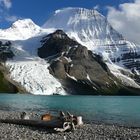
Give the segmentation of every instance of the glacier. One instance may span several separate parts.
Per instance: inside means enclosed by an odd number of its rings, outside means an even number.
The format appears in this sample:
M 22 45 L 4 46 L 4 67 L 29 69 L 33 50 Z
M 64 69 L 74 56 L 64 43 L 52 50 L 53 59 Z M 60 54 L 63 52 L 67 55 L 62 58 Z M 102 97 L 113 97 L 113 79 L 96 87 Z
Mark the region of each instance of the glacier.
M 49 65 L 46 61 L 42 59 L 37 56 L 37 48 L 41 46 L 41 42 L 40 41 L 44 35 L 49 34 L 49 33 L 55 31 L 52 29 L 47 29 L 45 30 L 38 26 L 30 19 L 26 19 L 22 20 L 19 20 L 12 24 L 12 25 L 9 29 L 1 30 L 0 31 L 0 40 L 3 41 L 10 40 L 12 44 L 12 48 L 11 48 L 15 56 L 11 61 L 11 59 L 7 61 L 5 65 L 8 69 L 10 74 L 9 73 L 11 79 L 18 83 L 29 93 L 37 95 L 51 95 L 56 94 L 65 95 L 67 94 L 63 88 L 60 82 L 50 74 L 48 69 Z

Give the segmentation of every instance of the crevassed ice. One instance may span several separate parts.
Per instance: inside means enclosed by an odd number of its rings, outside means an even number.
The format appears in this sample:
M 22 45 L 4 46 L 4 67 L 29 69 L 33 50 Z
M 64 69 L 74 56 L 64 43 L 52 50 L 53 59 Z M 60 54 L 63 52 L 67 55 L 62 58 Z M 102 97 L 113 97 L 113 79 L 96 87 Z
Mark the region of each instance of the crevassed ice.
M 62 87 L 62 86 L 59 81 L 54 78 L 49 72 L 48 68 L 49 64 L 48 64 L 43 60 L 39 59 L 37 60 L 33 59 L 29 58 L 31 59 L 25 59 L 18 61 L 19 60 L 7 61 L 6 65 L 9 69 L 10 71 L 10 75 L 11 79 L 12 79 L 17 82 L 27 90 L 27 92 L 34 94 L 47 95 L 58 94 L 62 95 L 66 95 L 66 93 Z

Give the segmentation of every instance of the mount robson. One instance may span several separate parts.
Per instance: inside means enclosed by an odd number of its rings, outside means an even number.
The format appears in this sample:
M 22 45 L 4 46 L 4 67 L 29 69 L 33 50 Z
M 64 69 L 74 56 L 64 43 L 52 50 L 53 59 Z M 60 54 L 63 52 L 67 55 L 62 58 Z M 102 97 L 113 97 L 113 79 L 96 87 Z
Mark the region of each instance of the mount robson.
M 40 27 L 34 23 L 31 19 L 26 19 L 18 20 L 12 24 L 10 28 L 6 29 L 0 29 L 0 93 L 28 93 L 38 95 L 38 94 L 45 95 L 97 95 L 140 95 L 140 46 L 127 40 L 110 25 L 105 17 L 95 10 L 80 8 L 64 8 L 54 12 L 54 14 L 46 22 L 43 27 Z

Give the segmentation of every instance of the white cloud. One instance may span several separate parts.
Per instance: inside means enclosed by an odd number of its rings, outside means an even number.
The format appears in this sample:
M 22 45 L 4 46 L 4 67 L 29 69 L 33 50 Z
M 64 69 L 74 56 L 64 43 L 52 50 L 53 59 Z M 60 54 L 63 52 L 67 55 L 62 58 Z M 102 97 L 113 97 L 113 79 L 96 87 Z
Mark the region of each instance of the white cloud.
M 0 0 L 0 22 L 13 22 L 20 18 L 21 17 L 15 16 L 17 15 L 12 15 L 10 14 L 10 10 L 9 10 L 12 6 L 12 0 Z
M 13 22 L 17 20 L 19 17 L 15 16 L 8 16 L 4 18 L 6 19 L 5 20 L 9 22 Z
M 0 0 L 0 5 L 1 5 L 8 9 L 12 7 L 12 3 L 11 0 Z
M 99 7 L 101 6 L 97 5 L 92 8 L 95 10 L 99 10 L 101 8 Z
M 140 44 L 140 0 L 136 0 L 132 3 L 127 3 L 121 4 L 119 5 L 119 9 L 117 9 L 113 7 L 108 7 L 108 14 L 107 16 L 108 20 L 116 30 L 123 34 L 127 39 L 136 43 Z

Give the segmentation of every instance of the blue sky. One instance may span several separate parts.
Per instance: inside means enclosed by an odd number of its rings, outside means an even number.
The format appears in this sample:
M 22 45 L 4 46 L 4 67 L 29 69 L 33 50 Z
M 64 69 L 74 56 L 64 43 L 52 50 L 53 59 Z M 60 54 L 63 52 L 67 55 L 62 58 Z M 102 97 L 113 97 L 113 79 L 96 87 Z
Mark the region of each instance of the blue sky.
M 9 27 L 11 23 L 19 18 L 30 18 L 37 24 L 41 26 L 42 25 L 43 25 L 48 18 L 48 17 L 52 15 L 53 11 L 54 11 L 57 9 L 63 8 L 66 7 L 77 7 L 92 8 L 96 6 L 98 7 L 98 9 L 102 14 L 107 15 L 107 11 L 108 12 L 106 7 L 109 6 L 116 8 L 118 8 L 120 4 L 132 1 L 134 0 L 0 0 L 0 28 L 5 28 Z

